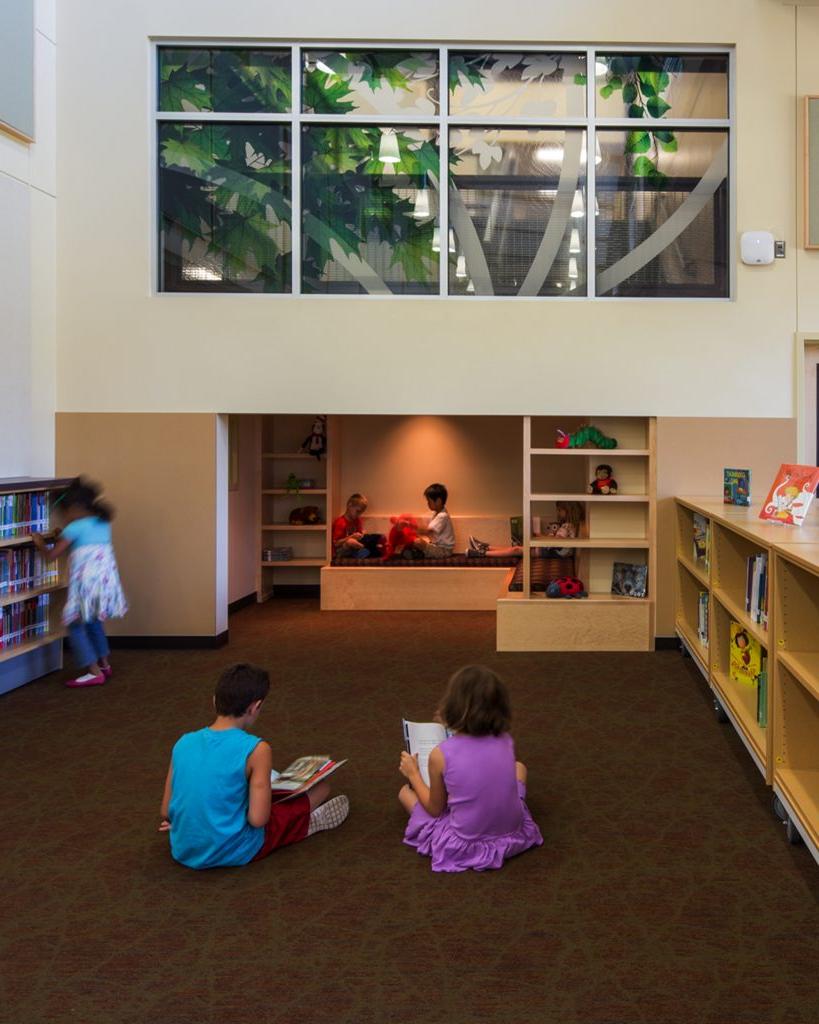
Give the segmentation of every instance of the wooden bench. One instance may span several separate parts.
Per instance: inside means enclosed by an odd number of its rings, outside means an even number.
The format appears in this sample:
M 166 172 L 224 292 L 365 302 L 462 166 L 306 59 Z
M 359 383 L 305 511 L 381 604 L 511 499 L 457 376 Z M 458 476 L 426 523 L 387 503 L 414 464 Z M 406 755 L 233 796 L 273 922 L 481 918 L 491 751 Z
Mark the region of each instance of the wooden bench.
M 514 566 L 477 565 L 451 566 L 426 565 L 422 562 L 398 566 L 368 564 L 354 566 L 332 565 L 321 569 L 321 608 L 328 611 L 379 610 L 495 610 L 498 597 L 504 593 L 514 572 Z M 510 546 L 509 519 L 504 517 L 452 516 L 456 539 L 455 553 L 464 553 L 467 547 L 470 534 L 494 545 Z M 368 516 L 364 517 L 367 532 L 388 534 L 390 527 L 389 516 Z

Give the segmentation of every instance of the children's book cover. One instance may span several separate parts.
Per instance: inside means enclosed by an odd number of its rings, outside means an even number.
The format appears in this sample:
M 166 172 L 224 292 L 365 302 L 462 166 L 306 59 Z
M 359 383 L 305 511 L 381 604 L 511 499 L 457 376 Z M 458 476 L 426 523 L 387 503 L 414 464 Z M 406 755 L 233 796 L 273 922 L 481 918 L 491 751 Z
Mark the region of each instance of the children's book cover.
M 694 560 L 698 561 L 702 560 L 707 568 L 709 563 L 710 533 L 710 523 L 707 518 L 698 513 L 693 513 L 693 552 Z
M 751 471 L 747 469 L 724 468 L 724 503 L 743 506 L 750 506 L 750 485 Z
M 611 593 L 620 596 L 635 598 L 645 598 L 647 591 L 647 566 L 643 564 L 634 564 L 615 562 L 613 566 Z
M 738 623 L 731 621 L 730 626 L 730 648 L 729 671 L 730 678 L 737 682 L 756 685 L 758 681 L 762 666 L 762 649 L 758 641 L 754 638 Z
M 760 513 L 760 518 L 785 525 L 802 525 L 819 484 L 819 467 L 800 465 L 782 464 L 773 483 Z

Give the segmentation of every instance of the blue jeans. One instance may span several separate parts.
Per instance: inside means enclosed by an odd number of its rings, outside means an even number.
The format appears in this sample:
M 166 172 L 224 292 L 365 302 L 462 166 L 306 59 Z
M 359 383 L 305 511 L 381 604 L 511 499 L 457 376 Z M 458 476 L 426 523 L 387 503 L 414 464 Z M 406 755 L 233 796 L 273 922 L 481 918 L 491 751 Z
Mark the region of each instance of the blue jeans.
M 76 621 L 67 626 L 75 659 L 81 667 L 87 667 L 99 659 L 109 656 L 109 647 L 102 622 L 96 619 L 86 623 Z

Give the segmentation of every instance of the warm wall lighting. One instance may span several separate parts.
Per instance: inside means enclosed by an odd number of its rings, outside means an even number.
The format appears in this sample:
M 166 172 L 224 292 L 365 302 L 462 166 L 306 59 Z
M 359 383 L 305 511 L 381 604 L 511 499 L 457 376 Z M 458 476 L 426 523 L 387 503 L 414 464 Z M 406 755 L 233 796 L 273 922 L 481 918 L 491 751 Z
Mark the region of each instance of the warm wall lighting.
M 382 129 L 378 160 L 383 163 L 396 164 L 400 162 L 400 155 L 397 135 L 394 129 Z
M 571 211 L 571 217 L 577 219 L 581 218 L 585 216 L 585 206 L 582 193 L 578 188 L 574 195 Z

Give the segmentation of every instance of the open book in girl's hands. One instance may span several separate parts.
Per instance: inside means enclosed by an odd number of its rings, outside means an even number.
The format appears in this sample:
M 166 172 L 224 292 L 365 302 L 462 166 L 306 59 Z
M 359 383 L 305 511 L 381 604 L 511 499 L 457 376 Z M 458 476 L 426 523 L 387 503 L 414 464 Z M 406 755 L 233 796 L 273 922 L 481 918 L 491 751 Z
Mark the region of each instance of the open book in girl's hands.
M 451 731 L 439 723 L 420 723 L 412 722 L 402 719 L 404 738 L 407 751 L 412 755 L 418 755 L 419 770 L 423 780 L 428 786 L 430 781 L 429 776 L 428 764 L 431 751 L 439 744 L 452 735 Z
M 299 758 L 290 765 L 282 773 L 271 770 L 271 788 L 275 791 L 285 791 L 285 795 L 278 797 L 279 800 L 286 800 L 298 795 L 304 794 L 319 782 L 326 778 L 346 763 L 346 759 L 338 762 L 331 759 L 325 755 L 312 755 Z

